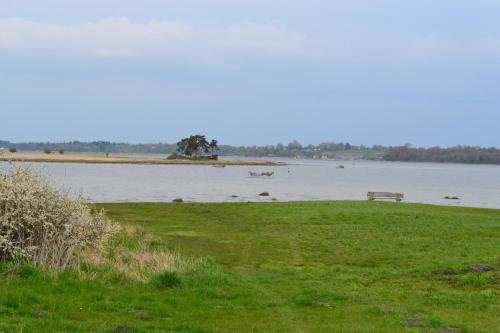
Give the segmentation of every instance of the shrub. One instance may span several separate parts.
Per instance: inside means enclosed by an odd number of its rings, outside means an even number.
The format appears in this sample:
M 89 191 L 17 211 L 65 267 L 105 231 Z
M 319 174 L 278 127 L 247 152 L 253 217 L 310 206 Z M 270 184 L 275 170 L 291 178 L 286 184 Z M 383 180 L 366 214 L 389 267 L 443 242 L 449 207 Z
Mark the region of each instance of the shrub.
M 35 173 L 32 169 L 13 166 L 10 173 L 4 173 L 0 170 L 0 260 L 27 261 L 41 267 L 62 270 L 69 265 L 76 264 L 78 254 L 90 248 L 94 251 L 104 250 L 109 237 L 116 233 L 117 227 L 105 219 L 103 212 L 93 213 L 86 203 L 82 198 L 71 198 L 68 193 L 62 193 L 55 189 L 47 179 Z
M 44 150 L 45 155 L 46 154 L 51 154 L 52 152 L 50 149 L 46 148 Z
M 169 160 L 184 159 L 184 157 L 176 153 L 174 153 L 170 154 L 167 158 Z
M 167 157 L 167 160 L 185 160 L 202 161 L 217 160 L 218 158 L 219 157 L 216 158 L 212 156 L 190 156 L 182 155 L 175 153 L 173 153 Z
M 64 149 L 61 149 L 58 151 L 60 155 L 63 155 L 65 153 Z
M 16 153 L 17 151 L 18 150 L 14 147 L 11 147 L 9 150 L 10 153 Z

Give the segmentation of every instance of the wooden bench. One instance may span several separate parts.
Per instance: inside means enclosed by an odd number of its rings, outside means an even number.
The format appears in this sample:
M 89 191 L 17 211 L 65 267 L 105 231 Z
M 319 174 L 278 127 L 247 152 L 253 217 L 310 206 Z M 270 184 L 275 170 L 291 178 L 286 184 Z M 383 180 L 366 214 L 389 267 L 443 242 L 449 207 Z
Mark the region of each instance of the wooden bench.
M 381 192 L 368 192 L 367 195 L 369 201 L 373 201 L 377 199 L 397 200 L 395 201 L 397 202 L 401 202 L 404 198 L 404 194 L 402 193 Z

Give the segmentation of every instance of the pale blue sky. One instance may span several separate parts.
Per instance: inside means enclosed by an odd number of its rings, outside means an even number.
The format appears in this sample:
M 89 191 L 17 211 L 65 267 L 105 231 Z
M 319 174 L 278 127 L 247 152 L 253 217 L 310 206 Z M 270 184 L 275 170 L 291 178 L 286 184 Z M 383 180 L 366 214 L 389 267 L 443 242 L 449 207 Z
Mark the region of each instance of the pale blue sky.
M 500 147 L 500 1 L 494 0 L 398 0 L 182 0 L 0 0 L 0 140 L 25 141 L 105 140 L 135 142 L 174 142 L 181 137 L 194 133 L 204 133 L 225 143 L 246 145 L 286 142 L 296 139 L 306 144 L 327 141 L 348 141 L 353 143 L 394 145 L 409 142 L 422 146 L 466 144 Z

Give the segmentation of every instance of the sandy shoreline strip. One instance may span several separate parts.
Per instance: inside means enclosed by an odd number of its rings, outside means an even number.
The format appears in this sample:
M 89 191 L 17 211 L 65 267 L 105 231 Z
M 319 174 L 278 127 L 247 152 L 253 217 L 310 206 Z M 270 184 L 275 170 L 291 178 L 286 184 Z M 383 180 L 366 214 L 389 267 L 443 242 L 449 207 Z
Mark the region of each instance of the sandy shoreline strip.
M 112 156 L 106 157 L 102 155 L 98 155 L 74 153 L 56 154 L 32 153 L 6 153 L 0 156 L 0 161 L 11 162 L 53 163 L 81 163 L 104 164 L 138 164 L 161 165 L 216 165 L 239 166 L 285 166 L 285 163 L 262 160 L 203 160 L 199 161 L 195 160 L 169 160 L 165 158 L 146 157 L 126 156 Z

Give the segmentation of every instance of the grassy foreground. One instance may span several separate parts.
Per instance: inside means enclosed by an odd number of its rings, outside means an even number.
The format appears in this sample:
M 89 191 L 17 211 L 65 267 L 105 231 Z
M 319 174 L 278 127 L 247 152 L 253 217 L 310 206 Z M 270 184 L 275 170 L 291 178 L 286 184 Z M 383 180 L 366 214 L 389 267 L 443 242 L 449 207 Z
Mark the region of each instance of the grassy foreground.
M 500 211 L 493 210 L 370 202 L 310 202 L 304 203 L 174 204 L 102 204 L 111 218 L 124 224 L 139 225 L 162 242 L 187 257 L 208 258 L 200 268 L 180 273 L 171 281 L 134 282 L 103 272 L 96 272 L 94 278 L 81 278 L 81 274 L 70 271 L 58 274 L 43 273 L 29 266 L 13 268 L 6 265 L 0 266 L 0 332 L 500 332 Z
M 80 163 L 103 164 L 137 164 L 160 165 L 237 165 L 260 166 L 275 166 L 286 165 L 283 163 L 262 160 L 206 160 L 170 159 L 159 157 L 116 156 L 112 155 L 108 157 L 101 154 L 90 154 L 68 153 L 63 154 L 25 153 L 5 153 L 0 156 L 0 161 L 6 161 L 40 163 Z

